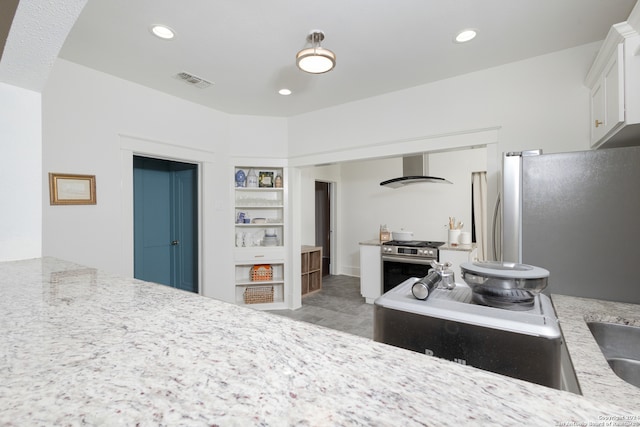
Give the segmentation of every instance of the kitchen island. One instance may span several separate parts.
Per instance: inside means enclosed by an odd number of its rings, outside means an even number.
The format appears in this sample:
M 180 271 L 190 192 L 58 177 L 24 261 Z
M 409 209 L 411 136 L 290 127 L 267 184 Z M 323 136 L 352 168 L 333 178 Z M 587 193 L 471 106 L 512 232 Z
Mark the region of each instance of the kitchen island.
M 160 285 L 122 277 L 52 258 L 0 263 L 0 425 L 313 425 L 493 425 L 586 425 L 617 417 L 640 417 L 640 409 L 623 401 L 612 404 L 540 386 L 382 344 L 367 339 L 211 299 Z

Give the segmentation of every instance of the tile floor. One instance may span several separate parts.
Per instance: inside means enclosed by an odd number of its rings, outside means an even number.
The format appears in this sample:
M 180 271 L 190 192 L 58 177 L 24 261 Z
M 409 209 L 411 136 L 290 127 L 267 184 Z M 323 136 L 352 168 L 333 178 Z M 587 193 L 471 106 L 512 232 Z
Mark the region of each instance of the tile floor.
M 367 304 L 361 295 L 359 278 L 341 275 L 323 277 L 322 290 L 302 297 L 302 308 L 295 310 L 274 310 L 268 311 L 271 313 L 319 325 L 372 339 L 373 335 L 373 304 Z

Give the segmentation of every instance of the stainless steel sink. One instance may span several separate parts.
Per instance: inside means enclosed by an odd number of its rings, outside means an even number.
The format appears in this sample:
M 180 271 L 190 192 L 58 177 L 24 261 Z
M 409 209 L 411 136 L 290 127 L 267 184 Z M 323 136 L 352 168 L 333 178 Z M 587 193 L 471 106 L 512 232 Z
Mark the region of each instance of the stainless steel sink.
M 618 376 L 627 382 L 637 387 L 640 387 L 640 327 L 612 323 L 598 322 L 586 322 L 589 328 L 611 368 Z

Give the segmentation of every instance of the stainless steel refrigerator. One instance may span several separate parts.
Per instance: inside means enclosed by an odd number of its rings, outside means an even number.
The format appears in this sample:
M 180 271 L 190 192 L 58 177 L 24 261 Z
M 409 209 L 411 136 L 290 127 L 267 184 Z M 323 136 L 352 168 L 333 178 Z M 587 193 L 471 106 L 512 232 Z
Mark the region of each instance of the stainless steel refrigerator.
M 501 254 L 496 254 L 497 259 L 528 264 L 545 268 L 550 271 L 549 285 L 545 293 L 558 294 L 625 302 L 640 303 L 640 147 L 629 147 L 587 151 L 551 154 L 542 154 L 537 150 L 504 154 L 500 200 L 501 221 L 495 222 L 494 239 L 501 239 Z

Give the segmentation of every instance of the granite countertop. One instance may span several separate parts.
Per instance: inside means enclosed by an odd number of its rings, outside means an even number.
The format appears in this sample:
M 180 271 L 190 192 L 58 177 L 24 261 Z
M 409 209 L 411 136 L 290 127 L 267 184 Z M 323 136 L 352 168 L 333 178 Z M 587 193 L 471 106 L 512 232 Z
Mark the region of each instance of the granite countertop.
M 595 401 L 622 404 L 629 408 L 640 408 L 640 389 L 626 382 L 620 378 L 612 371 L 588 327 L 586 321 L 598 321 L 625 324 L 633 326 L 640 326 L 640 306 L 636 304 L 631 304 L 553 294 L 552 299 L 581 389 L 583 395 Z M 636 421 L 636 425 L 640 425 L 640 409 L 638 409 Z
M 270 426 L 293 425 L 331 426 L 342 425 L 481 425 L 502 426 L 525 425 L 585 425 L 599 422 L 607 417 L 640 417 L 638 406 L 621 399 L 614 404 L 513 379 L 368 340 L 364 338 L 227 303 L 159 285 L 121 277 L 51 258 L 0 263 L 0 425 L 257 425 Z

